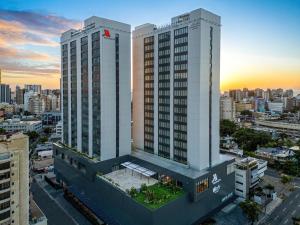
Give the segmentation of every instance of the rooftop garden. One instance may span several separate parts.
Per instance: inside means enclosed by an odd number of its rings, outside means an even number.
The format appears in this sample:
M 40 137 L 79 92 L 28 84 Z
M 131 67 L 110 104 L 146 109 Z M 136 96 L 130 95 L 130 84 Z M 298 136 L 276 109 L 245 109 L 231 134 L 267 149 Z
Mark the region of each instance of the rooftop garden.
M 139 191 L 134 188 L 127 190 L 127 192 L 134 200 L 143 205 L 151 210 L 153 210 L 157 209 L 171 201 L 176 199 L 184 194 L 184 193 L 183 189 L 171 183 L 165 184 L 161 183 L 157 183 L 151 186 L 148 186 L 145 184 L 142 185 Z

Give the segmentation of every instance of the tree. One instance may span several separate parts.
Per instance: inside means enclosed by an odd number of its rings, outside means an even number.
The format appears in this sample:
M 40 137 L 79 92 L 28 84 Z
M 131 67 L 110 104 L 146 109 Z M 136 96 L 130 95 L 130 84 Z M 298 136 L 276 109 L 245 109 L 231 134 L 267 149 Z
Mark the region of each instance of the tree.
M 298 151 L 294 151 L 295 154 L 294 157 L 297 161 L 297 174 L 299 174 L 300 162 L 300 152 Z
M 253 151 L 257 150 L 257 146 L 265 146 L 270 142 L 272 141 L 272 138 L 270 134 L 266 132 L 258 131 L 253 130 L 248 128 L 241 128 L 234 133 L 233 136 L 237 144 L 245 151 Z
M 5 134 L 6 132 L 6 130 L 2 128 L 0 128 L 0 134 Z
M 48 141 L 48 137 L 44 136 L 40 138 L 40 142 L 43 143 L 47 142 Z
M 243 110 L 242 112 L 241 110 L 241 115 L 246 116 L 252 116 L 252 112 L 248 110 Z
M 221 120 L 220 123 L 220 135 L 223 137 L 228 135 L 231 136 L 237 129 L 237 125 L 233 122 L 229 120 Z
M 284 174 L 281 178 L 281 182 L 284 184 L 286 184 L 292 181 L 292 177 L 285 175 Z
M 49 127 L 45 127 L 47 128 L 44 128 L 44 133 L 46 134 L 50 134 L 52 131 L 53 130 Z
M 240 203 L 240 206 L 243 211 L 243 212 L 251 223 L 253 225 L 255 221 L 257 221 L 259 217 L 259 215 L 261 211 L 260 206 L 255 202 L 248 200 L 245 201 Z
M 33 140 L 39 137 L 39 134 L 35 131 L 30 131 L 26 133 L 29 137 L 30 140 Z

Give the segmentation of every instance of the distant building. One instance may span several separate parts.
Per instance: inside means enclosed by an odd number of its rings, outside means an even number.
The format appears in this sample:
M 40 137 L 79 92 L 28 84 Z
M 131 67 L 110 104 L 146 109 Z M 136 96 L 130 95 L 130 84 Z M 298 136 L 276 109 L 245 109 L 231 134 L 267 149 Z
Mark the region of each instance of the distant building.
M 262 113 L 266 111 L 265 109 L 266 107 L 266 103 L 265 99 L 261 98 L 257 98 L 256 100 L 255 98 L 255 110 L 256 112 L 260 112 Z
M 243 95 L 241 90 L 237 89 L 238 90 L 230 90 L 229 92 L 229 96 L 234 99 L 234 101 L 238 102 L 242 100 L 243 99 Z
M 253 107 L 252 103 L 248 102 L 236 102 L 235 104 L 236 112 L 240 112 L 250 110 L 254 109 L 253 108 Z
M 281 101 L 275 101 L 271 102 L 268 102 L 268 108 L 271 113 L 275 113 L 280 114 L 283 112 L 284 107 L 284 103 Z
M 12 136 L 0 135 L 0 174 L 1 172 L 0 181 L 1 185 L 0 198 L 0 224 L 4 225 L 8 224 L 23 225 L 28 225 L 29 221 L 29 151 L 29 143 L 28 136 L 18 133 L 13 135 Z
M 62 121 L 59 121 L 56 125 L 56 134 L 58 135 L 62 135 L 63 129 Z
M 42 121 L 44 125 L 54 125 L 61 120 L 61 112 L 55 111 L 53 112 L 46 112 L 42 113 Z
M 43 102 L 39 94 L 35 93 L 36 94 L 31 95 L 28 101 L 28 112 L 29 112 L 36 115 L 40 115 L 43 111 Z
M 39 94 L 41 94 L 42 87 L 40 86 L 42 85 L 30 84 L 25 84 L 24 86 L 25 92 L 27 92 L 31 91 L 35 92 Z
M 28 91 L 24 93 L 24 111 L 29 111 L 29 100 L 31 97 L 32 96 L 38 94 L 32 91 Z
M 227 119 L 226 120 L 234 121 L 235 117 L 235 104 L 234 100 L 230 97 L 221 97 L 220 100 L 220 110 L 221 120 Z
M 9 85 L 4 84 L 0 84 L 0 103 L 6 102 L 4 103 L 10 103 L 11 101 L 11 90 Z
M 282 161 L 290 159 L 294 156 L 294 151 L 288 148 L 278 147 L 274 148 L 268 147 L 261 147 L 257 149 L 256 154 L 260 156 L 268 158 Z
M 18 86 L 16 86 L 16 104 L 20 105 L 24 104 L 24 97 L 25 89 L 23 89 Z
M 4 129 L 7 132 L 14 132 L 21 131 L 23 132 L 34 131 L 38 132 L 42 130 L 42 122 L 40 121 L 22 121 L 19 119 L 9 119 L 0 123 L 0 128 Z
M 250 157 L 246 157 L 248 158 L 239 159 L 235 159 L 237 160 L 235 164 L 235 194 L 243 198 L 248 198 L 250 189 L 254 188 L 259 182 L 260 180 L 264 175 L 264 173 L 267 169 L 267 161 L 254 158 Z

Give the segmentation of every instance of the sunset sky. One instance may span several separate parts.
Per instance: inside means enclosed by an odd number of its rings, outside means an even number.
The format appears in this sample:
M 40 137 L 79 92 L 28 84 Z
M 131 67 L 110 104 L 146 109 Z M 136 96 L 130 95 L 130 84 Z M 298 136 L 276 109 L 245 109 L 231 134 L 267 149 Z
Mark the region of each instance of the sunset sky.
M 60 66 L 60 56 L 59 37 L 62 32 L 70 28 L 80 28 L 82 20 L 94 15 L 128 23 L 133 27 L 147 22 L 163 25 L 170 22 L 171 17 L 199 8 L 203 8 L 222 16 L 221 65 L 221 90 L 226 90 L 230 88 L 256 87 L 267 88 L 291 88 L 300 90 L 300 1 L 292 0 L 206 0 L 122 0 L 75 0 L 71 1 L 63 0 L 0 0 L 0 67 L 2 71 L 2 82 L 11 84 L 13 89 L 16 84 L 22 85 L 26 83 L 37 83 L 42 84 L 43 88 L 59 88 Z

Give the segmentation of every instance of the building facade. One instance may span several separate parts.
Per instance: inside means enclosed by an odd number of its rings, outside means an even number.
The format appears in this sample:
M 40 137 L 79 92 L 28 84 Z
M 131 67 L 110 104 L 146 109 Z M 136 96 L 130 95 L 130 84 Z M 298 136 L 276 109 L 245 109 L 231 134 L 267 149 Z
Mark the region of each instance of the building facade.
M 256 186 L 264 175 L 264 173 L 267 169 L 267 161 L 250 157 L 247 157 L 237 161 L 235 165 L 235 194 L 238 196 L 246 199 L 249 195 L 249 191 Z
M 24 103 L 24 97 L 25 89 L 20 88 L 20 86 L 16 86 L 16 104 L 21 105 L 25 104 Z
M 20 133 L 8 137 L 5 135 L 0 136 L 1 141 L 0 144 L 0 197 L 1 201 L 0 206 L 0 224 L 8 224 L 29 225 L 29 153 L 29 141 L 27 136 Z
M 111 40 L 106 40 L 107 36 L 113 38 L 112 25 L 97 29 L 97 21 L 109 21 L 93 17 L 85 22 L 85 31 L 64 33 L 62 37 L 62 87 L 63 123 L 63 143 L 55 143 L 53 151 L 56 176 L 57 180 L 64 188 L 65 194 L 72 202 L 80 202 L 87 207 L 92 218 L 99 218 L 107 224 L 114 225 L 174 225 L 198 224 L 229 203 L 234 200 L 234 159 L 219 154 L 219 121 L 220 17 L 202 9 L 198 9 L 173 18 L 169 26 L 161 28 L 148 24 L 137 27 L 133 33 L 133 134 L 134 150 L 120 149 L 130 145 L 130 64 L 128 74 L 121 76 L 121 52 L 130 60 L 129 33 L 125 35 L 124 49 L 120 43 L 118 49 L 109 45 Z M 120 68 L 118 74 L 101 72 L 101 84 L 106 80 L 106 75 L 113 79 L 113 85 L 101 86 L 101 105 L 93 101 L 93 96 L 89 87 L 89 74 L 82 66 L 89 68 L 85 60 L 81 62 L 81 77 L 73 70 L 75 58 L 72 49 L 79 42 L 73 42 L 77 37 L 85 46 L 87 41 L 99 37 L 99 29 L 103 47 L 107 52 L 103 54 L 105 64 L 100 68 L 105 69 L 108 64 L 111 70 L 115 65 L 114 57 L 109 57 L 110 50 L 120 49 L 116 55 Z M 154 184 L 167 191 L 164 198 L 168 198 L 171 186 L 181 193 L 171 200 L 161 199 L 158 201 L 166 201 L 162 205 L 151 208 L 145 201 L 139 203 L 130 192 L 134 188 L 142 195 L 141 188 L 153 188 Z M 122 90 L 128 90 L 128 105 L 119 112 L 119 123 L 114 110 L 109 115 L 104 113 L 111 107 L 122 108 L 122 99 L 115 99 L 115 93 L 118 89 L 121 97 Z M 100 157 L 95 153 L 99 148 L 92 146 L 100 115 L 101 129 L 100 138 Z M 124 140 L 114 134 L 115 125 L 122 122 L 122 117 L 127 121 L 122 125 L 127 133 Z M 81 87 L 73 94 L 81 96 L 72 104 L 72 72 L 76 74 L 78 82 L 76 87 Z M 83 139 L 84 129 L 90 130 L 88 138 L 88 151 L 84 151 L 86 144 Z M 83 46 L 78 54 L 84 57 L 91 54 L 88 47 Z M 74 150 L 72 137 L 77 137 L 77 141 L 82 147 L 80 152 Z M 93 110 L 97 110 L 101 106 L 101 113 L 95 115 Z M 115 142 L 103 149 L 103 143 Z M 111 128 L 106 132 L 113 137 L 103 135 L 107 127 Z M 102 105 L 102 100 L 109 101 L 109 105 Z M 71 106 L 77 103 L 73 114 Z M 119 88 L 115 88 L 115 84 L 119 79 Z M 86 122 L 87 118 L 92 121 L 92 125 Z M 76 125 L 83 130 L 73 129 Z M 93 87 L 97 87 L 97 82 L 93 82 Z M 83 105 L 88 101 L 94 104 Z M 119 43 L 123 37 L 119 34 Z M 95 43 L 96 52 L 99 44 Z M 70 133 L 76 131 L 77 135 Z M 120 81 L 126 78 L 125 82 Z
M 221 120 L 227 120 L 234 121 L 235 119 L 235 104 L 234 100 L 230 97 L 223 97 L 223 95 L 220 99 L 220 116 Z
M 0 103 L 10 103 L 11 101 L 11 90 L 9 85 L 4 84 L 0 84 Z
M 199 170 L 206 168 L 218 162 L 219 158 L 219 111 L 220 57 L 220 17 L 204 10 L 200 9 L 173 18 L 170 25 L 159 28 L 152 24 L 146 24 L 136 27 L 133 33 L 133 132 L 134 148 L 169 159 L 173 160 Z
M 31 91 L 35 92 L 39 94 L 41 94 L 42 88 L 42 86 L 41 85 L 33 84 L 25 84 L 24 86 L 25 92 L 27 92 Z
M 42 121 L 22 121 L 19 119 L 9 119 L 0 123 L 0 128 L 4 129 L 7 132 L 15 132 L 20 131 L 25 132 L 34 131 L 38 132 L 42 130 Z
M 81 30 L 70 30 L 62 34 L 61 39 L 62 61 L 62 110 L 63 132 L 63 142 L 90 156 L 103 160 L 114 158 L 121 155 L 130 154 L 130 99 L 130 65 L 131 61 L 130 56 L 130 25 L 98 17 L 92 17 L 84 21 L 84 28 Z

